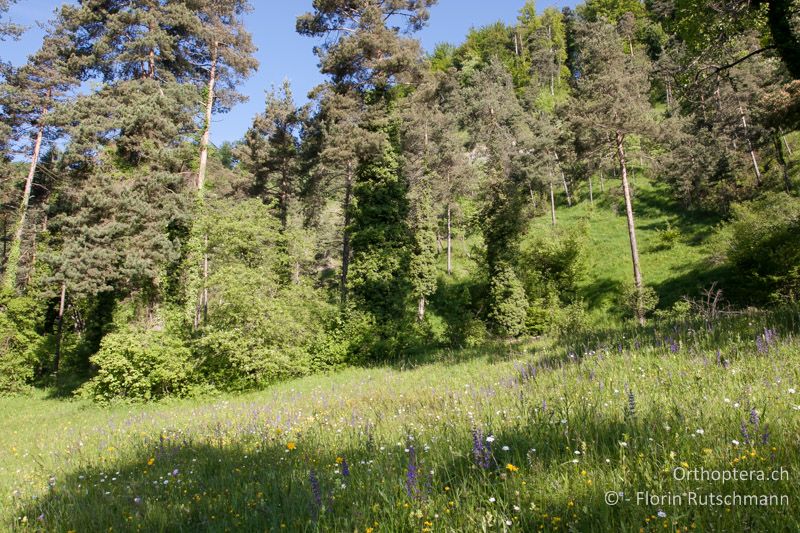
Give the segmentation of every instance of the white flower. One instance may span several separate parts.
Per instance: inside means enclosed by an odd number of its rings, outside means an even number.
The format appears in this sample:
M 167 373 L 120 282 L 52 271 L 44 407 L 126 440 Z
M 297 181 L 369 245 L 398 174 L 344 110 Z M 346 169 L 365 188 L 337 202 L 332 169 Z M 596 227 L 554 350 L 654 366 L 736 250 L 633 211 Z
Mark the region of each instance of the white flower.
M 574 453 L 575 455 L 579 455 L 582 453 L 578 450 L 575 450 Z
M 620 441 L 619 444 L 623 448 L 628 446 L 628 443 L 623 441 Z
M 740 442 L 737 440 L 735 439 L 731 441 L 734 446 L 739 446 Z
M 795 394 L 796 392 L 797 391 L 793 388 L 789 388 L 788 391 L 789 394 Z
M 700 435 L 704 435 L 704 430 L 701 428 L 700 428 L 696 430 L 696 434 Z
M 491 435 L 486 438 L 487 443 L 488 442 L 491 443 L 495 441 L 495 437 L 492 435 Z
M 659 518 L 666 518 L 667 514 L 664 511 L 660 510 L 659 510 L 657 514 Z
M 506 525 L 510 526 L 514 523 L 510 520 L 506 520 Z
M 502 449 L 504 451 L 508 451 L 510 450 L 509 446 L 505 445 L 507 446 L 503 446 Z
M 493 503 L 497 500 L 493 497 L 491 497 L 487 500 L 491 503 Z

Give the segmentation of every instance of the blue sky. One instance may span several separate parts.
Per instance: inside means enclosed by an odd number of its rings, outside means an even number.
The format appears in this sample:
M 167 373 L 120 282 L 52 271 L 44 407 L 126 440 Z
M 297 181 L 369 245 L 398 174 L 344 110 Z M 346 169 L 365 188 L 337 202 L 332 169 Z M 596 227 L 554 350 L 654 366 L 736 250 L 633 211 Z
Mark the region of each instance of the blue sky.
M 249 97 L 249 101 L 236 107 L 226 115 L 216 116 L 211 141 L 218 143 L 237 140 L 244 134 L 254 115 L 263 109 L 265 91 L 287 79 L 291 81 L 296 100 L 303 102 L 308 91 L 323 80 L 317 69 L 317 58 L 311 53 L 316 41 L 297 35 L 294 31 L 296 17 L 310 9 L 311 0 L 251 0 L 255 10 L 247 16 L 246 23 L 259 50 L 257 55 L 261 65 L 258 71 L 241 87 L 241 91 Z M 432 9 L 430 25 L 418 34 L 425 49 L 430 51 L 440 42 L 460 43 L 469 29 L 498 21 L 513 22 L 525 0 L 440 0 L 438 5 Z M 52 0 L 19 0 L 8 15 L 10 19 L 31 28 L 20 41 L 1 43 L 0 57 L 18 65 L 39 45 L 43 33 L 36 24 L 47 20 L 60 2 Z M 574 5 L 574 1 L 552 0 L 538 4 L 538 11 L 550 6 Z

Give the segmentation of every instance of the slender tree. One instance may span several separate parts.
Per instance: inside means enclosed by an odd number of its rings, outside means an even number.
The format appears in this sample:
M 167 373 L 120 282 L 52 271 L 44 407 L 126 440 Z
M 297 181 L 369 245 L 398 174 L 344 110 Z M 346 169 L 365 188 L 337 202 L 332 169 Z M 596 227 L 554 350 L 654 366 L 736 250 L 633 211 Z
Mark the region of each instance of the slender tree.
M 615 153 L 622 181 L 636 297 L 636 317 L 640 324 L 644 324 L 645 310 L 642 305 L 645 290 L 636 235 L 632 193 L 629 180 L 625 141 L 629 135 L 644 135 L 652 131 L 648 94 L 650 86 L 648 76 L 650 68 L 645 58 L 634 50 L 633 55 L 626 53 L 622 40 L 613 26 L 605 22 L 584 24 L 579 41 L 580 48 L 579 67 L 581 74 L 576 83 L 576 98 L 574 102 L 574 123 L 577 128 L 584 128 L 594 133 L 598 142 L 606 140 Z

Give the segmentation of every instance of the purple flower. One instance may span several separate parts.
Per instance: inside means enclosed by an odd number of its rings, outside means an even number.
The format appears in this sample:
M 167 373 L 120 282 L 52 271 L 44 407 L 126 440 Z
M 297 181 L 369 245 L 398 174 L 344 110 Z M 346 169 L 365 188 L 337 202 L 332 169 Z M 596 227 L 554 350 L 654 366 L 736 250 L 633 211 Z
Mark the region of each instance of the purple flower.
M 315 504 L 315 510 L 318 512 L 322 505 L 322 493 L 319 480 L 314 470 L 309 471 L 309 481 L 311 489 L 312 496 Z
M 476 465 L 485 470 L 490 468 L 491 464 L 491 440 L 487 439 L 484 439 L 483 433 L 480 428 L 475 428 L 473 431 L 473 457 Z
M 419 467 L 417 463 L 415 447 L 411 444 L 409 447 L 409 456 L 406 477 L 406 488 L 408 496 L 414 498 L 419 497 L 419 489 L 418 485 L 419 477 Z
M 343 477 L 349 477 L 350 473 L 349 465 L 345 457 L 344 459 L 343 457 L 341 466 L 342 470 L 342 473 Z

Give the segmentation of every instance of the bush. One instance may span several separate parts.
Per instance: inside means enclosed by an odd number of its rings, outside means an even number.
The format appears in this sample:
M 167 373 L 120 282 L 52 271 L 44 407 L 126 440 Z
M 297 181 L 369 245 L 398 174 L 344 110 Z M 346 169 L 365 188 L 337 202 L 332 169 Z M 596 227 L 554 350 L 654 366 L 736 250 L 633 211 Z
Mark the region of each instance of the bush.
M 0 297 L 0 394 L 21 392 L 33 381 L 40 366 L 37 354 L 37 350 L 41 339 L 36 330 L 36 317 L 41 315 L 41 311 L 32 299 L 25 297 L 19 297 L 9 293 L 3 293 Z
M 578 291 L 578 284 L 586 272 L 585 250 L 584 237 L 586 228 L 582 226 L 575 229 L 564 231 L 559 229 L 546 236 L 540 236 L 527 243 L 519 262 L 519 270 L 528 298 L 532 299 L 549 297 L 552 290 L 564 301 L 573 300 Z
M 492 279 L 490 285 L 490 293 L 491 309 L 489 313 L 489 318 L 496 332 L 504 336 L 515 337 L 521 335 L 525 330 L 525 326 L 528 303 L 523 285 L 510 267 L 501 266 L 496 274 Z
M 147 400 L 160 398 L 170 395 L 182 396 L 188 393 L 194 377 L 194 359 L 190 350 L 181 340 L 165 332 L 129 329 L 104 336 L 99 352 L 91 357 L 91 361 L 98 369 L 98 374 L 78 390 L 78 394 L 96 401 L 105 402 L 115 399 L 138 400 Z
M 726 254 L 731 265 L 754 293 L 764 294 L 773 301 L 797 301 L 800 296 L 800 224 L 800 199 L 784 193 L 770 195 L 761 200 L 749 204 L 735 205 L 732 210 L 733 216 L 726 232 L 727 239 Z
M 682 236 L 680 231 L 678 228 L 672 227 L 668 222 L 665 228 L 656 230 L 656 235 L 654 240 L 653 251 L 664 251 L 673 249 L 680 240 Z

